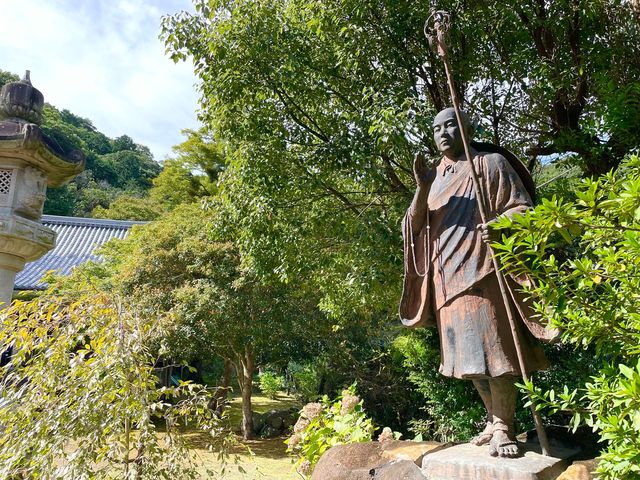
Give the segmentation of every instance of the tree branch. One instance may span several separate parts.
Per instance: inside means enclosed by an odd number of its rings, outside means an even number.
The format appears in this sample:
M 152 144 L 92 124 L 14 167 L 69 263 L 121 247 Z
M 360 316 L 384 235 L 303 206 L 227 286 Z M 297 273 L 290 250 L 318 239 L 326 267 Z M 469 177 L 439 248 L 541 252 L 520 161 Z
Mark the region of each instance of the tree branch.
M 395 172 L 391 159 L 386 153 L 381 153 L 380 156 L 383 161 L 385 165 L 385 172 L 387 177 L 395 190 L 405 193 L 410 192 L 406 185 L 402 182 Z
M 308 132 L 325 142 L 329 142 L 329 137 L 323 133 L 315 121 L 288 95 L 284 89 L 281 89 L 272 83 L 271 87 L 285 107 L 288 111 L 292 119 L 300 126 Z M 313 124 L 315 128 L 312 128 L 300 119 L 297 114 L 293 111 L 292 106 Z

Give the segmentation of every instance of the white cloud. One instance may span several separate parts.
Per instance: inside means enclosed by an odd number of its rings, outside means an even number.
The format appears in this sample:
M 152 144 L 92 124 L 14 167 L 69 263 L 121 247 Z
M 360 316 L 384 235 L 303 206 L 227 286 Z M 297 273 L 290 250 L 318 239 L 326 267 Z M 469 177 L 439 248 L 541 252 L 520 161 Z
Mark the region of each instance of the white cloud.
M 195 112 L 197 105 L 196 81 L 189 63 L 175 64 L 164 55 L 164 47 L 158 38 L 161 15 L 193 9 L 189 0 L 0 0 L 3 27 L 0 33 L 0 49 L 3 53 L 0 68 L 20 75 L 29 68 L 33 84 L 43 92 L 46 101 L 61 109 L 65 108 L 76 114 L 90 119 L 98 129 L 111 137 L 127 134 L 137 142 L 148 146 L 159 161 L 170 154 L 171 146 L 181 142 L 180 129 L 197 127 Z

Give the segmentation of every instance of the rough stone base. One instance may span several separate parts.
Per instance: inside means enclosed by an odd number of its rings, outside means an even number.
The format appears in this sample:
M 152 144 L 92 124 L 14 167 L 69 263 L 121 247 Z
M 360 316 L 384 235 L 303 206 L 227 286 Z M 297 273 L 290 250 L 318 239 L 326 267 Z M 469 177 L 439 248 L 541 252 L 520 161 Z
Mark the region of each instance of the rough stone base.
M 389 441 L 383 442 L 370 442 L 336 446 L 326 451 L 318 463 L 313 473 L 312 480 L 593 480 L 598 460 L 575 461 L 567 468 L 571 462 L 564 459 L 573 459 L 581 449 L 574 444 L 567 444 L 551 439 L 552 457 L 541 456 L 539 444 L 530 442 L 520 444 L 524 453 L 523 457 L 512 459 L 490 457 L 488 446 L 479 447 L 468 444 L 454 445 L 448 444 L 442 445 L 434 442 Z
M 596 478 L 596 470 L 599 462 L 598 458 L 589 460 L 576 461 L 564 472 L 559 476 L 557 480 L 592 480 Z
M 371 471 L 370 474 L 372 480 L 427 480 L 427 478 L 422 472 L 420 468 L 412 460 L 399 460 L 382 466 Z
M 385 442 L 371 442 L 340 445 L 331 448 L 325 452 L 314 469 L 312 480 L 370 480 L 379 468 L 395 462 L 406 461 L 419 465 L 424 455 L 443 446 L 436 442 L 417 442 L 393 440 Z M 395 469 L 399 468 L 408 469 L 408 465 L 392 467 Z M 391 478 L 386 474 L 379 479 L 387 479 Z
M 461 444 L 432 453 L 424 457 L 422 464 L 423 474 L 430 480 L 555 480 L 567 467 L 569 463 L 565 459 L 575 454 L 577 450 L 563 449 L 556 449 L 551 452 L 556 457 L 544 456 L 540 454 L 538 445 L 526 444 L 520 446 L 524 452 L 522 457 L 511 459 L 494 457 L 490 457 L 488 445 L 480 447 L 469 444 Z

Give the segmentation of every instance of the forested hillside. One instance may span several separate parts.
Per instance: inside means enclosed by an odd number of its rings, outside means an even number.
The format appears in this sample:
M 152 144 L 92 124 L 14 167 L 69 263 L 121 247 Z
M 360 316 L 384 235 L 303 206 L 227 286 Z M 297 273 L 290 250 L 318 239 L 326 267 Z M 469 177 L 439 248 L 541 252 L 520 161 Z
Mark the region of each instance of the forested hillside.
M 154 159 L 149 149 L 145 146 L 138 144 L 126 134 L 113 139 L 98 131 L 89 119 L 82 118 L 65 109 L 60 110 L 49 104 L 45 104 L 43 130 L 61 146 L 66 150 L 77 149 L 82 150 L 86 156 L 86 169 L 67 185 L 57 188 L 48 188 L 44 214 L 75 216 L 91 216 L 91 212 L 97 207 L 108 208 L 112 202 L 122 195 L 142 198 L 151 187 L 153 179 L 159 175 L 161 167 Z M 17 75 L 0 70 L 0 86 L 19 79 Z

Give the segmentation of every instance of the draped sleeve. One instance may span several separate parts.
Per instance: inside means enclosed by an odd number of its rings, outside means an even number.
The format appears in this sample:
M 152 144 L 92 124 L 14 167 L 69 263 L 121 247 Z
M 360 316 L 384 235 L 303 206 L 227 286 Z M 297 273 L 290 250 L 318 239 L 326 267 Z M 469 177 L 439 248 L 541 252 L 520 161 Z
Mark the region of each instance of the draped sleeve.
M 402 225 L 404 248 L 404 275 L 403 290 L 399 310 L 401 320 L 404 326 L 415 328 L 420 327 L 435 327 L 435 316 L 433 310 L 430 282 L 429 224 L 428 217 L 423 228 L 417 233 L 411 230 L 411 215 L 409 209 L 403 220 Z

